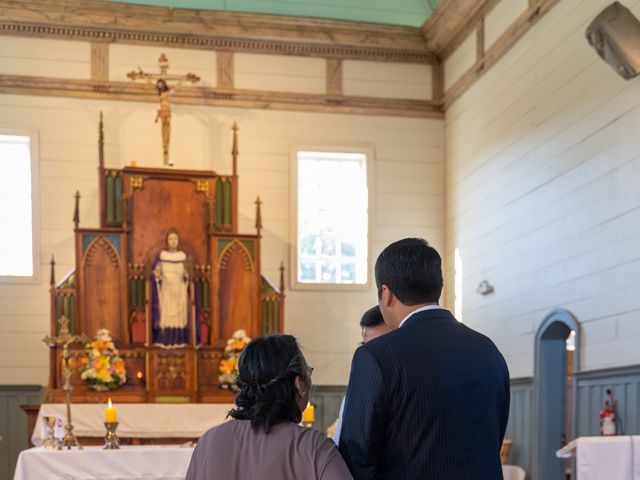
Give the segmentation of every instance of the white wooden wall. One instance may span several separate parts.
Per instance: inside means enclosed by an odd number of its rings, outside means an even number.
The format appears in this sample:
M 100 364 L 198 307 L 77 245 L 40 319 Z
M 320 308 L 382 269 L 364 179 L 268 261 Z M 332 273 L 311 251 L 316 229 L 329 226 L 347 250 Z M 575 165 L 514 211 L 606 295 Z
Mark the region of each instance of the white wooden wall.
M 534 333 L 548 312 L 559 306 L 570 310 L 582 325 L 582 370 L 639 363 L 640 335 L 640 187 L 640 80 L 625 81 L 599 59 L 584 37 L 585 28 L 596 15 L 609 4 L 610 0 L 562 0 L 494 67 L 447 110 L 445 127 L 447 212 L 446 216 L 448 256 L 452 260 L 454 248 L 460 247 L 464 270 L 463 316 L 466 323 L 492 337 L 507 358 L 512 377 L 533 375 Z M 495 288 L 495 293 L 484 297 L 475 293 L 476 285 L 486 278 Z M 496 38 L 500 34 L 489 29 L 505 27 L 499 22 L 486 22 L 486 39 Z M 640 17 L 640 2 L 633 0 L 624 3 Z M 456 63 L 466 56 L 460 53 L 449 70 L 456 71 Z
M 264 274 L 277 283 L 280 260 L 289 268 L 290 215 L 289 210 L 290 146 L 296 144 L 368 146 L 375 150 L 375 164 L 371 265 L 382 248 L 390 242 L 406 236 L 425 236 L 441 251 L 444 247 L 444 121 L 434 120 L 204 107 L 174 106 L 171 150 L 177 168 L 208 169 L 231 174 L 231 125 L 236 119 L 240 127 L 240 179 L 239 216 L 241 232 L 253 232 L 256 195 L 263 200 L 263 249 L 262 266 Z M 81 190 L 81 226 L 98 226 L 97 167 L 97 130 L 99 111 L 105 111 L 106 166 L 121 167 L 135 161 L 138 166 L 161 166 L 160 127 L 154 123 L 156 104 L 11 95 L 0 95 L 0 127 L 24 127 L 37 130 L 39 136 L 40 208 L 39 239 L 40 277 L 36 285 L 0 284 L 0 384 L 47 384 L 48 352 L 41 340 L 49 330 L 48 263 L 52 254 L 56 254 L 58 279 L 73 266 L 73 193 Z M 346 384 L 352 353 L 360 339 L 359 319 L 363 311 L 376 303 L 375 288 L 360 292 L 331 292 L 287 291 L 286 330 L 298 337 L 311 364 L 315 367 L 314 382 L 321 384 Z M 90 71 L 88 43 L 0 37 L 0 73 L 18 74 L 28 67 L 30 75 L 89 78 Z M 242 57 L 235 59 L 236 81 L 244 88 L 286 88 L 290 91 L 317 91 L 324 82 L 325 68 L 315 64 L 320 60 L 285 57 L 261 59 L 252 54 L 251 63 Z M 138 66 L 155 69 L 158 56 L 165 51 L 175 72 L 192 71 L 199 74 L 206 85 L 215 85 L 216 53 L 163 48 L 110 46 L 110 78 L 125 81 L 124 73 Z M 357 65 L 346 76 L 367 87 L 367 94 L 387 95 L 389 82 L 376 80 L 377 68 L 387 69 L 388 65 L 370 65 L 371 86 L 366 86 L 366 65 Z M 429 78 L 421 68 L 405 67 L 403 80 L 414 91 L 431 92 L 427 83 L 421 91 L 415 86 Z M 307 76 L 291 75 L 303 62 Z

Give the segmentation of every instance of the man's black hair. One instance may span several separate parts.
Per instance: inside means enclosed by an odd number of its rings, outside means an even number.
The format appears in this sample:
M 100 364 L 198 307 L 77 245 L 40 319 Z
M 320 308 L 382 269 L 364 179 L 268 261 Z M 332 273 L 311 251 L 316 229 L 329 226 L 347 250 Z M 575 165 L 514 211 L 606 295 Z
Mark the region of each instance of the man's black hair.
M 384 249 L 377 259 L 375 266 L 375 276 L 379 299 L 382 292 L 381 285 L 386 285 L 402 304 L 409 306 L 437 302 L 441 294 L 443 286 L 443 279 L 440 256 L 436 250 L 428 244 L 426 240 L 419 238 L 407 238 L 391 244 Z
M 384 323 L 384 320 L 378 305 L 376 305 L 365 312 L 362 317 L 360 321 L 360 326 L 363 328 L 375 327 Z

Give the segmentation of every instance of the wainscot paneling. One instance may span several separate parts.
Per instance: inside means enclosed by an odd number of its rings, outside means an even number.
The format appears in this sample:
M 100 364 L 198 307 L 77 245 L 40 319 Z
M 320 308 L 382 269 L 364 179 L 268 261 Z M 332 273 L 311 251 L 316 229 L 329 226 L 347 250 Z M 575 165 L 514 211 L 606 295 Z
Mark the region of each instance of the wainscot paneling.
M 39 404 L 44 390 L 41 386 L 22 386 L 0 386 L 0 434 L 1 438 L 0 443 L 0 480 L 9 480 L 13 478 L 13 474 L 18 454 L 23 450 L 29 447 L 27 435 L 27 414 L 21 409 L 21 405 L 30 404 Z
M 640 434 L 640 365 L 603 369 L 577 373 L 575 376 L 577 384 L 577 436 L 590 436 L 599 435 L 599 413 L 603 406 L 607 389 L 611 389 L 618 402 L 618 413 L 621 421 L 624 434 Z
M 513 446 L 508 461 L 509 464 L 522 466 L 529 474 L 531 467 L 532 423 L 533 387 L 533 377 L 511 379 L 511 394 L 509 414 L 509 418 L 505 438 L 512 440 Z
M 316 421 L 313 427 L 326 434 L 327 429 L 338 417 L 341 403 L 346 393 L 347 386 L 314 386 L 312 389 L 310 400 L 316 407 L 315 416 Z

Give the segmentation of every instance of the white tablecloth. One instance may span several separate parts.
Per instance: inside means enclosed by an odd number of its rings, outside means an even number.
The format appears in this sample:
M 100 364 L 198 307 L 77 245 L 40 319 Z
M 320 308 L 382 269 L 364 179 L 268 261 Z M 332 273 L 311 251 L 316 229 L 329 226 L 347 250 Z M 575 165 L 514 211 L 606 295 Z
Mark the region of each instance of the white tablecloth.
M 105 450 L 101 447 L 86 447 L 82 450 L 75 449 L 59 451 L 55 450 L 45 450 L 38 447 L 22 451 L 19 455 L 13 480 L 87 480 L 91 479 L 116 480 L 152 479 L 157 480 L 184 480 L 193 450 L 191 447 L 154 445 L 152 446 L 124 446 L 119 450 Z
M 526 471 L 522 467 L 514 465 L 502 465 L 503 475 L 504 480 L 525 480 L 526 476 Z
M 640 480 L 640 436 L 618 436 L 604 437 L 581 437 L 574 440 L 555 453 L 561 458 L 569 458 L 575 455 L 576 459 L 577 480 Z
M 117 431 L 119 437 L 146 438 L 198 438 L 210 428 L 225 421 L 228 411 L 235 406 L 231 404 L 126 404 L 116 404 L 119 425 Z M 72 404 L 71 409 L 72 420 L 75 435 L 83 437 L 104 437 L 105 433 L 104 418 L 104 404 Z M 41 445 L 46 434 L 42 420 L 42 416 L 56 416 L 66 421 L 66 408 L 64 404 L 42 404 L 39 413 L 32 437 L 33 444 L 37 446 Z

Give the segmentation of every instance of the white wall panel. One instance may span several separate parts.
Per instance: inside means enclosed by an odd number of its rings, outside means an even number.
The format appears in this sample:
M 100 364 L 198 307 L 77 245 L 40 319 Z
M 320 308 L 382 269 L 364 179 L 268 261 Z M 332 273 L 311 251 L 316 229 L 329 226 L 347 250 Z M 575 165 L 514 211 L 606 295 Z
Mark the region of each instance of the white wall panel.
M 365 96 L 387 98 L 397 98 L 427 100 L 432 99 L 432 81 L 431 66 L 427 65 L 374 62 L 351 60 L 343 60 L 343 89 L 345 95 L 354 96 Z
M 476 44 L 476 34 L 474 30 L 451 55 L 446 60 L 444 64 L 444 81 L 445 91 L 450 87 L 471 67 L 475 64 L 477 55 Z
M 635 280 L 640 274 L 640 255 L 635 247 L 640 239 L 640 196 L 637 186 L 640 181 L 640 139 L 637 128 L 640 118 L 640 85 L 637 81 L 625 82 L 600 60 L 583 37 L 586 26 L 609 2 L 602 0 L 564 0 L 558 4 L 498 62 L 498 63 L 451 106 L 446 117 L 446 199 L 447 251 L 451 259 L 455 247 L 460 248 L 464 270 L 463 316 L 466 323 L 490 335 L 506 355 L 513 377 L 532 376 L 535 331 L 549 312 L 555 308 L 567 308 L 583 325 L 581 370 L 633 364 L 632 345 L 640 344 L 640 333 L 628 319 L 640 313 L 639 289 Z M 488 29 L 495 38 L 499 29 L 499 9 L 519 2 L 502 0 Z M 481 296 L 474 292 L 477 284 L 487 278 L 495 288 L 493 295 Z M 640 2 L 634 1 L 628 5 L 637 15 Z
M 485 49 L 490 48 L 493 44 L 511 25 L 520 15 L 526 11 L 529 5 L 528 0 L 500 0 L 496 6 L 492 10 L 485 18 L 485 24 L 484 28 L 485 34 Z
M 0 36 L 0 74 L 77 79 L 89 79 L 91 74 L 90 44 L 86 42 L 5 36 Z
M 239 89 L 320 94 L 326 94 L 326 60 L 319 58 L 239 53 L 235 53 L 234 58 L 234 67 L 235 87 Z

